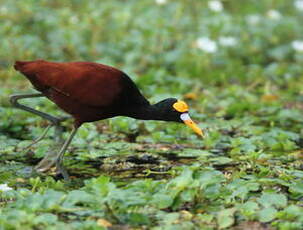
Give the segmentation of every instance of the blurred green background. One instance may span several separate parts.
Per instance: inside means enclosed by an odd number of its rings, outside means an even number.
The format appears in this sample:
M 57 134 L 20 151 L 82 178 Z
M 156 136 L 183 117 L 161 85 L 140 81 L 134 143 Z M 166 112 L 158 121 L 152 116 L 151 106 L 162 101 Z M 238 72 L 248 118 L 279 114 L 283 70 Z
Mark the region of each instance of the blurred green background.
M 0 192 L 0 229 L 26 229 L 37 228 L 58 229 L 63 226 L 73 229 L 102 229 L 107 224 L 96 221 L 104 218 L 115 226 L 126 225 L 131 229 L 211 229 L 236 227 L 247 230 L 248 223 L 261 227 L 284 229 L 301 229 L 303 223 L 302 208 L 303 186 L 302 182 L 303 88 L 303 0 L 227 0 L 223 1 L 189 0 L 91 0 L 87 1 L 73 0 L 0 0 L 0 161 L 0 183 L 8 184 L 15 189 L 5 195 Z M 8 96 L 14 93 L 33 92 L 30 83 L 12 68 L 14 60 L 30 60 L 43 59 L 53 61 L 92 61 L 114 66 L 126 72 L 136 83 L 145 96 L 153 103 L 167 97 L 177 97 L 190 103 L 192 116 L 208 133 L 207 139 L 201 140 L 185 127 L 178 124 L 134 121 L 128 118 L 119 118 L 83 125 L 73 143 L 64 164 L 80 182 L 67 188 L 49 176 L 43 181 L 25 173 L 24 168 L 33 166 L 52 146 L 53 140 L 51 135 L 27 153 L 18 150 L 40 135 L 46 125 L 40 118 L 11 107 Z M 125 179 L 120 169 L 102 167 L 113 167 L 121 161 L 130 162 L 129 157 L 135 156 L 140 158 L 142 152 L 158 160 L 157 165 L 130 166 L 134 178 L 127 174 Z M 53 104 L 44 99 L 30 99 L 27 103 L 36 108 L 57 115 L 62 114 Z M 37 195 L 42 202 L 53 196 L 55 206 L 40 208 L 28 208 Z M 55 200 L 72 193 L 77 195 L 70 195 L 67 207 Z M 88 195 L 99 193 L 103 195 L 99 200 L 94 200 Z M 117 197 L 124 197 L 124 203 L 117 206 Z M 106 174 L 98 178 L 82 183 L 84 179 Z M 69 120 L 64 124 L 67 132 L 72 125 Z M 133 179 L 149 177 L 153 178 L 149 180 Z M 166 188 L 178 192 L 169 194 Z M 178 160 L 171 162 L 171 154 Z M 85 206 L 87 215 L 80 211 Z M 145 195 L 135 193 L 141 189 Z M 123 183 L 133 181 L 129 186 Z M 276 204 L 274 200 L 284 200 Z

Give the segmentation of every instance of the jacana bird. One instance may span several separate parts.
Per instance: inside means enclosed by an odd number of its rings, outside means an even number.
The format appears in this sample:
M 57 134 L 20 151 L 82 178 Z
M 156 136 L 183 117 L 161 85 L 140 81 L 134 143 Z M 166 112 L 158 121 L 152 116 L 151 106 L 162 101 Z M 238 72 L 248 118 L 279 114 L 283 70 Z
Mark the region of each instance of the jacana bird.
M 64 143 L 58 153 L 46 155 L 42 161 L 36 166 L 36 170 L 42 172 L 48 170 L 55 164 L 57 172 L 67 179 L 68 175 L 62 164 L 63 156 L 72 139 L 81 125 L 86 122 L 92 122 L 117 116 L 125 116 L 137 119 L 148 120 L 155 120 L 179 122 L 184 123 L 195 131 L 198 135 L 203 136 L 203 132 L 191 119 L 188 112 L 188 105 L 184 102 L 171 97 L 152 105 L 148 101 L 140 92 L 133 81 L 123 72 L 115 68 L 103 64 L 88 62 L 69 62 L 63 63 L 40 60 L 34 61 L 16 61 L 14 67 L 18 71 L 22 73 L 40 93 L 33 94 L 13 95 L 10 98 L 11 103 L 16 107 L 40 116 L 50 121 L 56 128 L 58 135 L 60 134 L 60 122 L 65 118 L 59 118 L 37 110 L 25 105 L 19 103 L 18 100 L 26 98 L 37 97 L 46 97 L 74 118 L 74 124 L 73 129 L 69 137 Z

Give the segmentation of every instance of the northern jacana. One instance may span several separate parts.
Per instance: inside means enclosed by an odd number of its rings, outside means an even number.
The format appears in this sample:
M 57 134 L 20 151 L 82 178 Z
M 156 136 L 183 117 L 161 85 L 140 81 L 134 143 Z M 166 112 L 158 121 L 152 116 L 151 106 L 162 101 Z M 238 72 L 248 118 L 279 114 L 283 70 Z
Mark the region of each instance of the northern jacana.
M 60 134 L 60 122 L 65 119 L 55 117 L 19 103 L 18 100 L 33 97 L 46 97 L 74 118 L 74 127 L 69 137 L 64 143 L 58 153 L 46 155 L 42 161 L 35 168 L 41 172 L 46 171 L 56 164 L 57 173 L 62 174 L 65 179 L 69 177 L 62 164 L 63 156 L 66 150 L 79 127 L 84 123 L 96 121 L 117 116 L 125 116 L 137 119 L 148 120 L 155 120 L 181 122 L 192 128 L 198 135 L 203 136 L 203 132 L 191 119 L 188 112 L 188 106 L 185 102 L 173 98 L 169 98 L 152 105 L 148 101 L 140 92 L 132 80 L 123 72 L 115 68 L 102 64 L 87 62 L 68 62 L 64 63 L 50 62 L 42 60 L 34 61 L 15 61 L 14 68 L 22 73 L 31 82 L 35 89 L 41 92 L 34 94 L 12 95 L 10 98 L 11 103 L 16 107 L 40 116 L 50 121 L 56 128 L 58 135 Z M 43 135 L 39 140 L 43 138 Z

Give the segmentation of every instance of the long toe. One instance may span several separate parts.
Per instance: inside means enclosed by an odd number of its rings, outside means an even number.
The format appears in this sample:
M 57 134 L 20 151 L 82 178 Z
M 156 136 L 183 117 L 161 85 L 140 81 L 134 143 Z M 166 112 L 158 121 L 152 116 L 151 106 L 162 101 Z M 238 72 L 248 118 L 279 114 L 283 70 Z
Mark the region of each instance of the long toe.
M 67 172 L 67 171 L 60 162 L 59 165 L 57 162 L 56 164 L 56 172 L 57 176 L 62 176 L 65 181 L 69 181 L 70 180 L 69 175 Z
M 51 158 L 46 156 L 47 157 L 45 157 L 35 166 L 35 170 L 39 172 L 45 172 L 49 170 L 51 168 L 55 166 L 56 160 L 55 158 Z
M 49 170 L 50 168 L 54 167 L 59 156 L 59 150 L 62 144 L 57 142 L 53 147 L 52 149 L 48 151 L 44 158 L 36 165 L 35 169 L 39 172 L 45 172 Z

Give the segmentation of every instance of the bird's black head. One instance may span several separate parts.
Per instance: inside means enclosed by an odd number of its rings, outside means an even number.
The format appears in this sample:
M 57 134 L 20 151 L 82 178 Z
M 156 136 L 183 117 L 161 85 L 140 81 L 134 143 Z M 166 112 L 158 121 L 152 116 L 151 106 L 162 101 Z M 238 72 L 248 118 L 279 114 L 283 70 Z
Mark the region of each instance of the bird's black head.
M 183 101 L 172 98 L 168 98 L 157 103 L 152 105 L 148 103 L 143 104 L 130 107 L 126 109 L 124 107 L 121 115 L 131 117 L 136 119 L 149 120 L 172 121 L 177 122 L 184 123 L 188 126 L 194 130 L 198 135 L 203 136 L 203 132 L 191 119 L 188 112 L 189 108 L 187 104 Z
M 159 115 L 160 115 L 160 119 L 166 121 L 183 122 L 180 117 L 181 116 L 181 112 L 176 110 L 174 107 L 174 104 L 177 103 L 178 100 L 174 98 L 167 98 L 153 105 L 156 110 L 157 110 Z
M 202 136 L 203 136 L 203 132 L 202 131 L 191 119 L 188 112 L 189 108 L 187 104 L 183 101 L 179 100 L 175 98 L 168 98 L 159 102 L 154 105 L 153 106 L 157 112 L 159 116 L 159 120 L 169 121 L 173 121 L 177 122 L 184 123 L 191 128 L 198 134 Z

